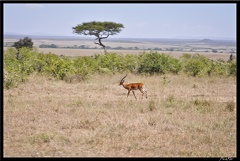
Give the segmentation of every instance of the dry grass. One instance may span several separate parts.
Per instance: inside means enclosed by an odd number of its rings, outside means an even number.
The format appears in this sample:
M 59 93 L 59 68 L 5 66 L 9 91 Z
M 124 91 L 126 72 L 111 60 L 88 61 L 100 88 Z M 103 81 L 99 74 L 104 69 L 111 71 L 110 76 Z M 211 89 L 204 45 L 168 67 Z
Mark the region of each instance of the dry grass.
M 137 102 L 131 92 L 127 99 L 127 91 L 122 86 L 118 86 L 119 81 L 123 75 L 117 74 L 112 76 L 106 75 L 96 75 L 86 82 L 74 83 L 68 83 L 42 76 L 36 75 L 32 75 L 27 83 L 22 84 L 17 88 L 4 91 L 4 157 L 28 156 L 33 157 L 47 156 L 56 157 L 156 157 L 185 157 L 189 156 L 214 157 L 236 157 L 236 78 L 225 78 L 217 77 L 197 78 L 180 75 L 152 76 L 145 76 L 129 75 L 126 79 L 127 82 L 131 82 L 140 81 L 145 83 L 148 91 L 148 99 L 138 99 Z M 136 91 L 136 97 L 141 98 L 140 92 Z

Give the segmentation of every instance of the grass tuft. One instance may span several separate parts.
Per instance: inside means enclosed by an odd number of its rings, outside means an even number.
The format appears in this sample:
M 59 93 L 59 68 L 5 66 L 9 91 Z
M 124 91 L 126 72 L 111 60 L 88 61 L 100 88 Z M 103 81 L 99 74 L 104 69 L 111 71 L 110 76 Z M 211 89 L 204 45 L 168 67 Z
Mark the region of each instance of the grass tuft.
M 228 101 L 226 105 L 226 109 L 231 112 L 235 110 L 235 102 L 233 101 Z
M 48 134 L 44 133 L 39 133 L 41 134 L 36 134 L 31 137 L 30 139 L 30 143 L 33 144 L 50 143 L 48 142 L 50 142 L 50 138 L 51 138 Z
M 152 111 L 156 110 L 156 106 L 154 101 L 152 99 L 149 103 L 148 107 L 150 111 Z

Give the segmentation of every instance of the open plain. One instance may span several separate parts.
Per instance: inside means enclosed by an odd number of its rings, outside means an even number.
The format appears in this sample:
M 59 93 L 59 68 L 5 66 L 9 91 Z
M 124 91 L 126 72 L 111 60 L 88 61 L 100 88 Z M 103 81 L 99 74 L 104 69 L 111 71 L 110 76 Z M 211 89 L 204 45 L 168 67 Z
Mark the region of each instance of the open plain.
M 75 82 L 70 83 L 62 80 L 57 80 L 49 76 L 33 73 L 26 82 L 21 84 L 17 88 L 4 89 L 3 130 L 3 157 L 10 157 L 219 157 L 236 157 L 237 138 L 236 127 L 236 77 L 212 76 L 193 77 L 183 74 L 175 75 L 171 74 L 159 75 L 137 75 L 129 73 L 125 83 L 138 82 L 143 82 L 148 93 L 148 98 L 141 99 L 141 93 L 136 90 L 137 101 L 131 92 L 127 99 L 127 90 L 118 84 L 125 73 L 105 74 L 95 74 L 85 81 Z M 76 56 L 91 55 L 104 52 L 100 49 L 62 49 L 38 48 L 45 53 L 51 52 L 59 55 Z M 222 53 L 201 52 L 212 59 L 221 59 L 228 60 L 229 52 L 234 46 L 215 46 L 218 50 L 222 49 Z M 179 58 L 184 51 L 159 51 L 159 53 L 166 53 Z M 137 54 L 146 50 L 115 50 L 121 54 L 133 53 Z M 40 40 L 34 40 L 36 48 Z M 202 53 L 199 51 L 187 53 Z
M 191 77 L 183 75 L 144 76 L 134 75 L 129 75 L 126 82 L 144 82 L 148 93 L 148 98 L 140 99 L 141 95 L 139 91 L 135 92 L 138 100 L 135 99 L 131 92 L 127 99 L 127 90 L 118 84 L 123 74 L 117 74 L 115 75 L 95 75 L 87 81 L 76 83 L 68 83 L 40 75 L 32 75 L 26 83 L 22 84 L 17 88 L 4 90 L 4 157 L 96 157 L 214 157 L 236 157 L 236 78 L 231 77 L 227 78 L 215 77 Z

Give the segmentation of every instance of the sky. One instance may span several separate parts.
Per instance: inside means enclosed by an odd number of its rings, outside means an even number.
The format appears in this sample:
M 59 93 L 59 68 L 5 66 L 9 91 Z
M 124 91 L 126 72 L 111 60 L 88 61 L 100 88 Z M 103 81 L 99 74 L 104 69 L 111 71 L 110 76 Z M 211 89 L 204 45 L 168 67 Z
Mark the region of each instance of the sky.
M 110 21 L 123 24 L 125 26 L 119 34 L 110 37 L 115 38 L 223 38 L 236 40 L 236 3 L 188 3 L 147 3 L 143 4 L 139 3 L 117 3 L 94 3 L 41 3 L 3 3 L 3 20 L 4 34 L 9 33 L 13 33 L 29 35 L 40 35 L 63 36 L 74 36 L 87 37 L 83 35 L 74 34 L 72 27 L 73 27 L 84 22 L 97 21 Z

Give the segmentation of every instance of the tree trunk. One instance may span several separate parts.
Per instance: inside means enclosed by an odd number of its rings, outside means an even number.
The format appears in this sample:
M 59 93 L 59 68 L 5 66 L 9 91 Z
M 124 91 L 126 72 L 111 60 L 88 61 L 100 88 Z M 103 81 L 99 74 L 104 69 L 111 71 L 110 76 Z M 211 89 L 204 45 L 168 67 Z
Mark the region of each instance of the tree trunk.
M 104 51 L 105 55 L 106 53 L 106 49 L 105 45 L 102 44 L 101 39 L 104 39 L 102 38 L 97 39 L 99 40 L 99 45 L 103 47 Z
M 97 44 L 103 47 L 105 55 L 107 51 L 106 50 L 105 44 L 104 46 L 101 41 L 103 39 L 105 39 L 109 37 L 109 33 L 106 37 L 100 37 L 98 34 L 97 37 L 98 38 L 94 39 L 99 41 L 94 43 Z
M 16 54 L 16 59 L 19 60 L 20 58 L 20 53 L 19 48 Z

